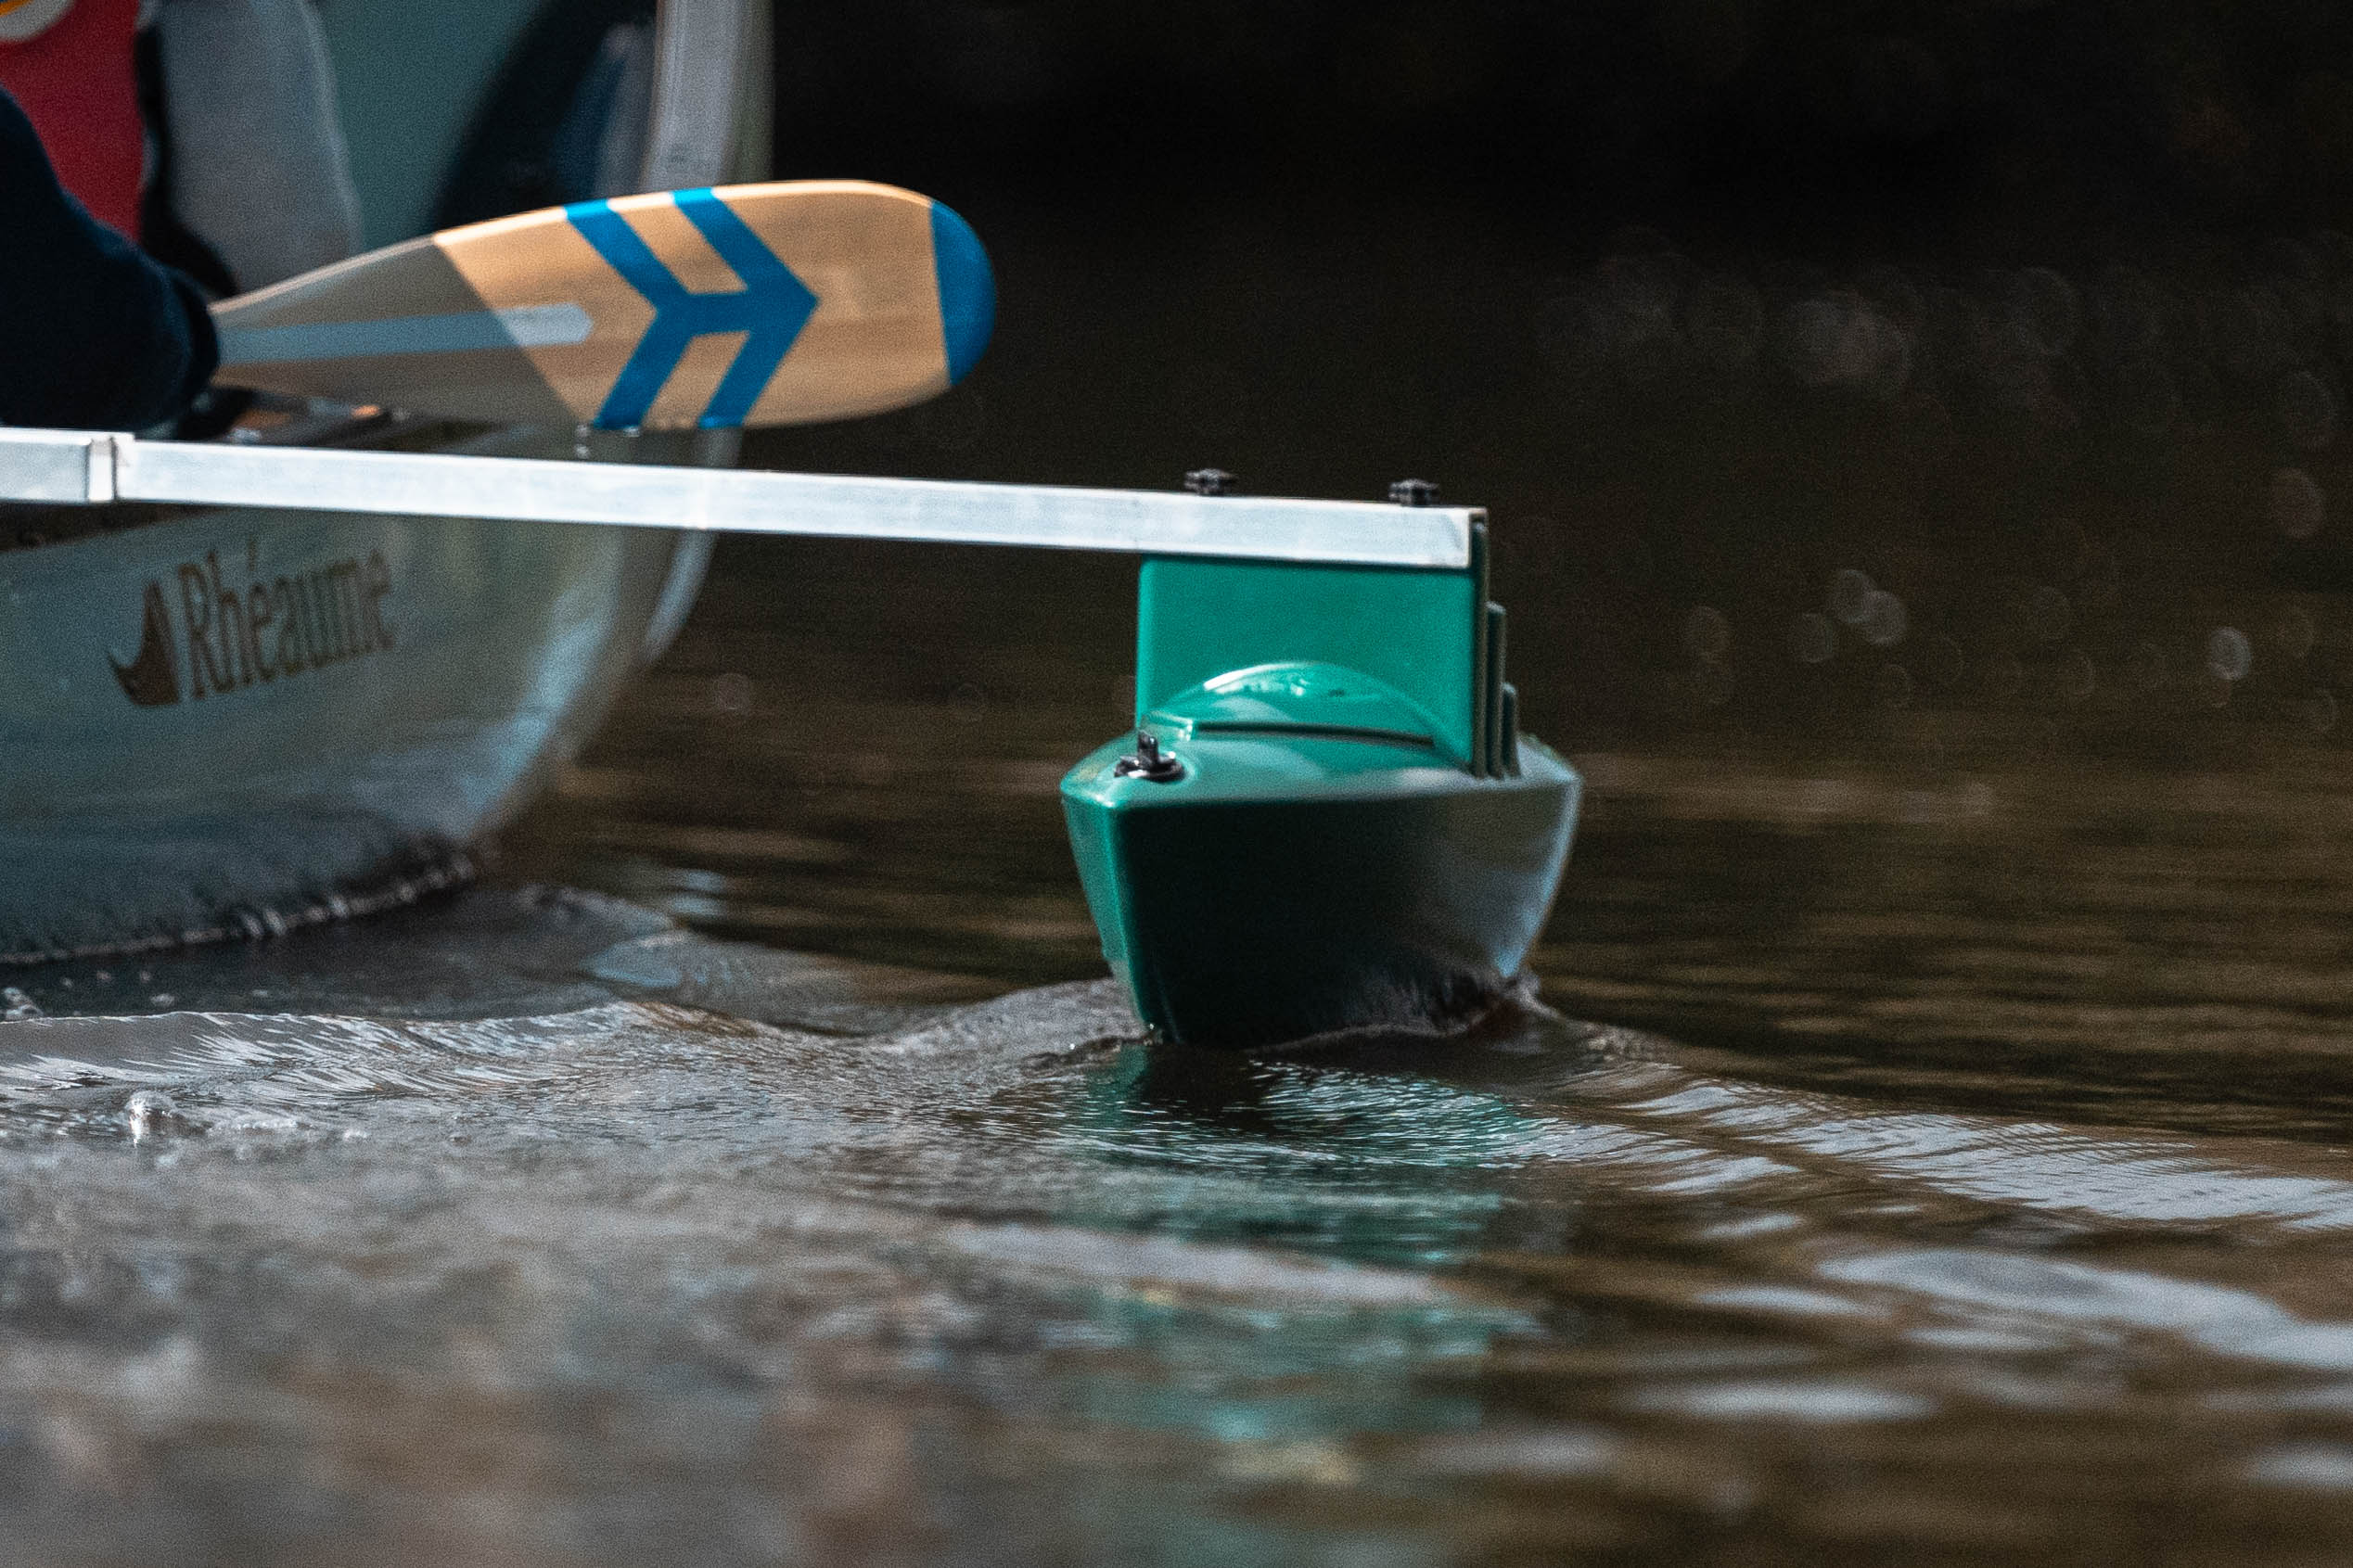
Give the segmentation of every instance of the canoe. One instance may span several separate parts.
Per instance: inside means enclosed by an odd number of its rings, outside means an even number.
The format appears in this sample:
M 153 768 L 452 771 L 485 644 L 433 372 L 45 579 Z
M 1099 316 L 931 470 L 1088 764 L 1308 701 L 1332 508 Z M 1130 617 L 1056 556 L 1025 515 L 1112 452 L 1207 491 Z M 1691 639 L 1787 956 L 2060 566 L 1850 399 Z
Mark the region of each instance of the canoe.
M 665 534 L 553 525 L 517 527 L 378 516 L 209 510 L 180 517 L 130 518 L 109 507 L 105 520 L 129 526 L 1 554 L 0 690 L 0 959 L 18 962 L 277 930 L 413 898 L 467 876 L 466 850 L 583 741 L 619 685 L 643 665 L 690 602 L 701 563 Z M 511 436 L 473 444 L 522 445 Z
M 0 962 L 27 962 L 274 932 L 408 900 L 470 876 L 469 848 L 508 818 L 586 740 L 620 685 L 660 651 L 690 608 L 709 555 L 709 537 L 653 530 L 352 513 L 128 504 L 96 508 L 0 507 Z M 741 145 L 740 129 L 763 123 L 767 84 L 764 6 L 757 0 L 664 0 L 646 32 L 652 90 L 644 127 L 616 127 L 604 143 L 639 147 L 631 189 L 757 177 L 765 147 Z M 281 407 L 236 434 L 236 440 L 637 463 L 731 465 L 735 448 L 727 433 L 576 441 L 573 431 L 420 425 L 363 412 Z M 501 73 L 434 88 L 479 97 L 526 83 L 559 108 L 569 98 L 511 59 Z M 475 123 L 497 123 L 497 103 L 480 102 Z M 461 167 L 443 185 L 470 188 Z

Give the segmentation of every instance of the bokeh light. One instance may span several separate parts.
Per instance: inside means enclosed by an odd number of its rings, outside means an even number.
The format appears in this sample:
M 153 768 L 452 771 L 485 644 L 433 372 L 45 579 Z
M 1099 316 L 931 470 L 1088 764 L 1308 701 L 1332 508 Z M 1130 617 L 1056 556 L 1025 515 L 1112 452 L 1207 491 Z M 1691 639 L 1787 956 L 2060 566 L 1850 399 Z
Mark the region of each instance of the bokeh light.
M 2244 632 L 2236 628 L 2225 626 L 2214 630 L 2206 641 L 2206 668 L 2221 681 L 2234 683 L 2245 679 L 2253 671 L 2254 655 L 2252 644 Z

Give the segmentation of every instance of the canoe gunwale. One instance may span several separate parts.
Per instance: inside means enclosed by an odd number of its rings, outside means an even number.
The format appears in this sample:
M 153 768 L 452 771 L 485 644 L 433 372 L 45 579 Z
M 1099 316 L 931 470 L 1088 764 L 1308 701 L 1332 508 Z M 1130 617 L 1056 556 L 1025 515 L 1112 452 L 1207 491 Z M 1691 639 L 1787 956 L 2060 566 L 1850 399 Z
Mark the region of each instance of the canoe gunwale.
M 317 448 L 411 452 L 449 450 L 492 434 L 493 427 L 263 394 L 256 398 L 255 412 L 275 420 L 269 425 L 241 424 L 226 436 L 199 445 Z M 179 521 L 219 509 L 211 505 L 118 498 L 103 502 L 0 500 L 0 556 Z M 0 429 L 0 451 L 33 433 Z M 79 432 L 94 441 L 111 433 Z

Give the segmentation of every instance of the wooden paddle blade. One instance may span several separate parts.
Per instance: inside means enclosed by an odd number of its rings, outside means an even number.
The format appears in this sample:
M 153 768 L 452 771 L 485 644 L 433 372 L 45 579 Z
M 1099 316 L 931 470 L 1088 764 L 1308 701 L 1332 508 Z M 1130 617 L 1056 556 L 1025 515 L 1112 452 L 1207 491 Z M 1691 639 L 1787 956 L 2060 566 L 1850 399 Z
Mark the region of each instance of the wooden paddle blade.
M 451 230 L 377 250 L 213 307 L 224 352 L 219 383 L 487 421 L 672 429 L 795 424 L 881 413 L 928 399 L 958 381 L 981 353 L 993 323 L 994 286 L 987 258 L 970 228 L 950 209 L 904 189 L 857 182 L 797 182 L 662 193 L 574 204 Z

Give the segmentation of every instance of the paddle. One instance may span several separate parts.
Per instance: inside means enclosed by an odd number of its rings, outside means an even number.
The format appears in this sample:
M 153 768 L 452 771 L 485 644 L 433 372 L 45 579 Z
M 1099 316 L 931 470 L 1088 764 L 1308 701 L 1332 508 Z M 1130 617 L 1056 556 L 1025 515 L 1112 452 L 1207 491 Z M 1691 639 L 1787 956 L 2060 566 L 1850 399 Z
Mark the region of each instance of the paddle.
M 480 420 L 667 429 L 794 424 L 880 413 L 931 398 L 963 377 L 986 344 L 993 318 L 993 277 L 977 236 L 953 210 L 904 189 L 856 182 L 799 182 L 644 195 L 545 210 L 432 235 L 353 258 L 213 307 L 224 354 L 218 383 Z

